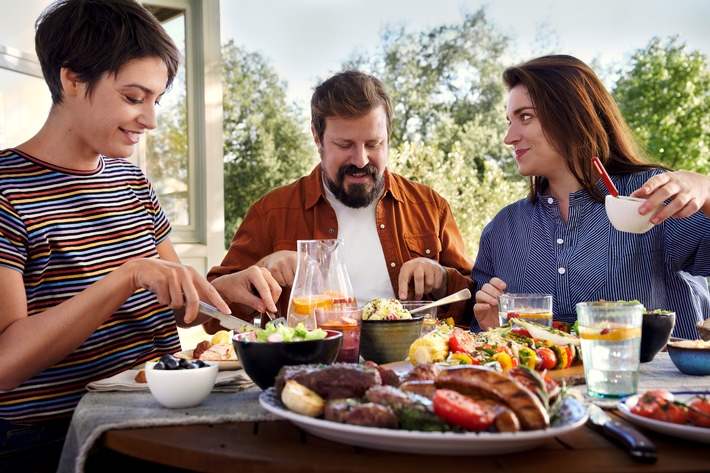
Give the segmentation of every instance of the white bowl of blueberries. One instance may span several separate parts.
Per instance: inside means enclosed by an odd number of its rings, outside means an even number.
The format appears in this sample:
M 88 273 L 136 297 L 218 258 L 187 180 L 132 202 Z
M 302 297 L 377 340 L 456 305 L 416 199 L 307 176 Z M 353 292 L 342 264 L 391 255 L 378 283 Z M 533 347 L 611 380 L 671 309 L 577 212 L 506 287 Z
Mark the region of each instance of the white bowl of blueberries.
M 151 392 L 161 405 L 168 408 L 184 408 L 196 406 L 203 402 L 209 395 L 215 383 L 218 372 L 218 364 L 200 360 L 190 360 L 182 358 L 176 358 L 171 355 L 164 355 L 156 362 L 146 363 L 145 370 L 147 383 Z

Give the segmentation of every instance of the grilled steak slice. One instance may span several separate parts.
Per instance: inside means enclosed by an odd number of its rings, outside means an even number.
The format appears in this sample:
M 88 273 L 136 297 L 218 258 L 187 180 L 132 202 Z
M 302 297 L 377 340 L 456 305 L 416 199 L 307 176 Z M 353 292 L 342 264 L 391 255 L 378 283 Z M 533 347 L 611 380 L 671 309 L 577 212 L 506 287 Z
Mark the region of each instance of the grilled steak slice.
M 364 361 L 364 365 L 370 367 L 375 368 L 379 371 L 382 381 L 383 385 L 395 386 L 399 386 L 400 382 L 400 378 L 398 374 L 394 371 L 390 369 L 385 368 L 379 365 L 372 361 Z
M 362 398 L 370 387 L 382 384 L 381 377 L 377 369 L 355 364 L 343 363 L 336 363 L 331 365 L 308 365 L 286 366 L 278 373 L 275 385 L 276 392 L 280 396 L 286 381 L 292 379 L 314 391 L 327 400 L 343 398 Z
M 441 366 L 433 364 L 418 364 L 404 377 L 403 382 L 414 381 L 419 381 L 432 380 L 436 379 L 439 374 L 444 370 Z
M 360 403 L 356 400 L 352 399 L 340 399 L 327 402 L 323 419 L 336 422 L 362 426 L 396 429 L 398 425 L 398 420 L 393 410 L 389 407 L 373 403 Z

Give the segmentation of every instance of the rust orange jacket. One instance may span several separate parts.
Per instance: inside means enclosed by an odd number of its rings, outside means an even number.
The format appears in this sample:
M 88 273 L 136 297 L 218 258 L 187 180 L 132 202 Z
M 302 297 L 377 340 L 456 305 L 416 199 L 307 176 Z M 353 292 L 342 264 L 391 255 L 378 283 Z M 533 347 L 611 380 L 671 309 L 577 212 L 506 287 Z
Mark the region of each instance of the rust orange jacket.
M 475 285 L 471 276 L 473 264 L 464 247 L 464 242 L 447 201 L 432 189 L 385 170 L 385 189 L 375 211 L 379 236 L 394 292 L 398 293 L 398 276 L 403 263 L 417 257 L 426 257 L 438 261 L 447 271 L 447 294 L 466 288 L 474 293 Z M 280 250 L 297 250 L 297 240 L 338 238 L 338 224 L 335 212 L 327 200 L 322 186 L 321 169 L 319 164 L 309 175 L 268 193 L 252 205 L 234 236 L 229 249 L 221 264 L 211 269 L 207 277 L 210 281 L 222 275 L 239 271 L 257 263 L 262 258 Z M 439 317 L 452 317 L 458 325 L 468 327 L 472 316 L 472 299 L 443 307 Z M 290 291 L 284 290 L 278 302 L 280 315 L 286 315 Z

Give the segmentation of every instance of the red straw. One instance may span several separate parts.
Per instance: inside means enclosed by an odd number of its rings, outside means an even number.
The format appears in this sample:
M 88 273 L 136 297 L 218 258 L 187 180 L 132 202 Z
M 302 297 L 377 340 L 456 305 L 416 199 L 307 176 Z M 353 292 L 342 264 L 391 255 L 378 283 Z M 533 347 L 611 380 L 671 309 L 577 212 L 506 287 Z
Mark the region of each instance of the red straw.
M 592 162 L 593 166 L 605 185 L 609 192 L 613 197 L 618 197 L 618 191 L 616 188 L 598 157 L 592 157 Z

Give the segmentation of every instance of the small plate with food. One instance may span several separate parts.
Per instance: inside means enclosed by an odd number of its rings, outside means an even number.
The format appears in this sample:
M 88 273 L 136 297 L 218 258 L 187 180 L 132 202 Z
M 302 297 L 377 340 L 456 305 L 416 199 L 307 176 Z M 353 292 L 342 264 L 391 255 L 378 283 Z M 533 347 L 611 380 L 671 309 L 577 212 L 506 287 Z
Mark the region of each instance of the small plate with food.
M 236 354 L 234 347 L 231 341 L 231 333 L 227 331 L 220 331 L 212 336 L 211 340 L 205 340 L 198 343 L 194 349 L 185 350 L 175 353 L 175 357 L 193 360 L 200 360 L 212 362 L 217 364 L 220 371 L 241 369 L 241 365 Z
M 622 415 L 635 425 L 666 435 L 699 442 L 710 443 L 710 391 L 681 391 L 651 390 L 641 394 L 625 398 L 618 403 L 618 408 Z
M 398 387 L 380 384 L 382 376 L 362 365 L 337 364 L 324 367 L 309 365 L 294 366 L 281 373 L 275 387 L 265 390 L 259 397 L 260 404 L 266 410 L 293 423 L 310 434 L 333 441 L 359 447 L 396 452 L 441 455 L 486 455 L 531 450 L 556 437 L 563 437 L 569 432 L 582 426 L 588 417 L 586 407 L 576 398 L 562 394 L 553 415 L 549 415 L 547 409 L 521 381 L 479 366 L 443 368 L 432 365 L 418 365 L 417 369 L 429 378 L 404 381 Z M 457 410 L 457 402 L 474 402 L 461 393 L 470 390 L 489 393 L 489 400 L 479 399 L 475 410 L 466 405 Z M 465 412 L 466 418 L 456 416 Z

